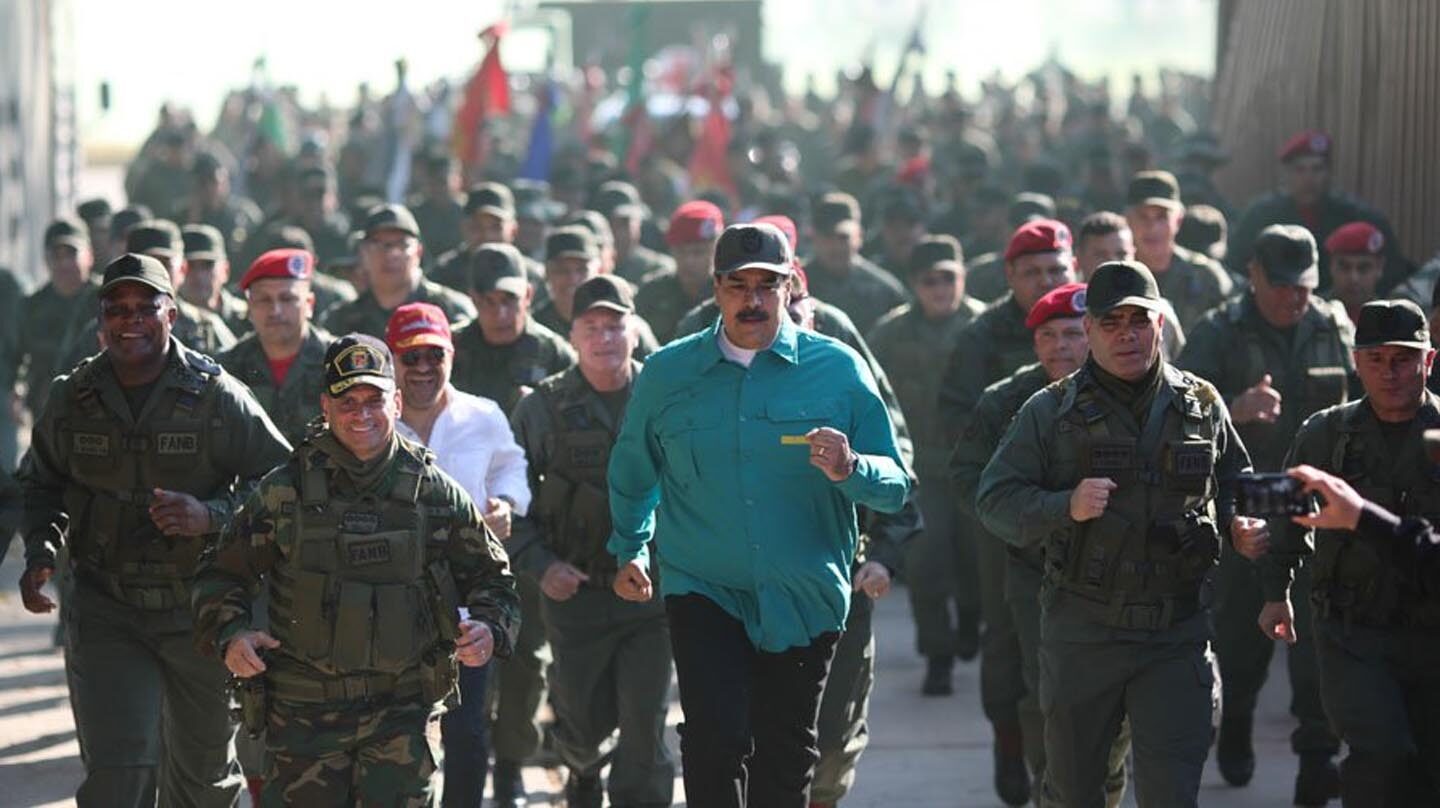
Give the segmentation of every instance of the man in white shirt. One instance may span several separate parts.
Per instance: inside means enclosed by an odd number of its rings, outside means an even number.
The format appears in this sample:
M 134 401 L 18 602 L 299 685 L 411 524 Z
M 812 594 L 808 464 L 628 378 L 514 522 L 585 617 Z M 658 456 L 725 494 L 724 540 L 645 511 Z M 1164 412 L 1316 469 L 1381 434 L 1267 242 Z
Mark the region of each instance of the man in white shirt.
M 386 341 L 394 356 L 403 407 L 397 430 L 405 437 L 425 445 L 436 454 L 438 467 L 459 482 L 481 509 L 484 521 L 502 541 L 510 537 L 512 515 L 526 515 L 530 502 L 525 455 L 514 439 L 508 420 L 494 401 L 458 391 L 450 383 L 454 349 L 448 319 L 440 307 L 420 302 L 398 306 L 386 327 Z M 489 749 L 485 697 L 489 666 L 460 670 L 460 706 L 442 717 L 442 740 L 445 751 L 444 806 L 480 806 L 488 768 Z

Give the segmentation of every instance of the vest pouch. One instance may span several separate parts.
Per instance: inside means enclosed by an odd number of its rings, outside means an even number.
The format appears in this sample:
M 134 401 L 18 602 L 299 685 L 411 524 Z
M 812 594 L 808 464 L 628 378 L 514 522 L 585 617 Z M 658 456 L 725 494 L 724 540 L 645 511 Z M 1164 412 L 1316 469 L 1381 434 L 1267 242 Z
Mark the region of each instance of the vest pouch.
M 113 485 L 119 482 L 118 471 L 123 449 L 120 436 L 114 424 L 103 421 L 84 420 L 63 425 L 61 435 L 72 478 L 86 485 Z
M 324 658 L 330 651 L 332 628 L 326 613 L 326 601 L 329 588 L 329 577 L 324 573 L 297 569 L 291 576 L 293 580 L 290 613 L 290 636 L 296 652 L 302 657 L 314 660 Z
M 1187 520 L 1181 539 L 1179 550 L 1180 577 L 1182 581 L 1197 581 L 1203 578 L 1215 564 L 1219 557 L 1220 547 L 1220 535 L 1214 522 L 1208 515 L 1197 519 Z
M 581 482 L 575 488 L 566 528 L 567 535 L 559 538 L 568 551 L 562 556 L 567 560 L 582 567 L 598 554 L 607 554 L 605 548 L 611 529 L 608 495 L 602 488 L 587 482 Z
M 351 580 L 341 581 L 335 606 L 333 645 L 330 658 L 335 669 L 342 672 L 369 669 L 372 660 L 373 604 L 375 587 L 370 584 Z
M 397 674 L 414 666 L 424 648 L 433 643 L 434 635 L 426 621 L 427 617 L 417 587 L 404 584 L 387 584 L 374 586 L 375 613 L 372 627 L 373 669 Z
M 1346 402 L 1348 377 L 1344 367 L 1306 367 L 1303 391 L 1306 402 L 1305 412 L 1310 412 Z
M 548 473 L 538 488 L 531 510 L 539 516 L 546 533 L 544 538 L 551 551 L 563 557 L 564 534 L 575 486 L 573 482 L 558 474 Z
M 1130 538 L 1133 522 L 1111 509 L 1104 512 L 1098 517 L 1083 524 L 1084 538 L 1072 551 L 1067 560 L 1066 578 L 1083 589 L 1090 590 L 1100 589 L 1108 593 L 1111 588 L 1118 562 Z
M 1214 464 L 1213 443 L 1205 440 L 1177 440 L 1166 443 L 1163 455 L 1164 478 L 1166 489 L 1171 492 L 1191 496 L 1205 496 L 1208 492 Z

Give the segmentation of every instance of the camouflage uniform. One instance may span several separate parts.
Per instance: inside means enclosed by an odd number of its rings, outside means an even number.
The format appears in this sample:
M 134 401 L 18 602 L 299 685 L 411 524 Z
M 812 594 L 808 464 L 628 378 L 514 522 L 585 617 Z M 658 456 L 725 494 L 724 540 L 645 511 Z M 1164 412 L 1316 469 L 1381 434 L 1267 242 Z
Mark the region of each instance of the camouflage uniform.
M 268 652 L 263 688 L 268 702 L 262 712 L 268 751 L 262 805 L 319 804 L 430 805 L 431 777 L 438 763 L 426 742 L 427 729 L 438 703 L 452 694 L 456 680 L 454 649 L 460 606 L 492 629 L 497 657 L 508 655 L 514 639 L 518 607 L 506 555 L 464 490 L 434 466 L 432 453 L 397 436 L 390 455 L 362 470 L 327 430 L 318 434 L 262 480 L 201 566 L 194 585 L 195 643 L 205 653 L 223 655 L 227 643 L 252 625 L 252 604 L 263 579 L 269 592 L 269 625 L 280 646 Z
M 664 736 L 672 669 L 666 615 L 661 598 L 638 604 L 621 600 L 612 591 L 616 561 L 605 549 L 610 533 L 606 467 L 621 419 L 589 385 L 577 366 L 544 380 L 516 406 L 512 421 L 516 439 L 526 450 L 531 488 L 536 494 L 529 516 L 517 528 L 516 563 L 537 582 L 557 559 L 572 564 L 590 577 L 568 601 L 542 600 L 545 627 L 555 660 L 551 681 L 556 720 L 555 742 L 562 761 L 576 774 L 597 775 L 605 762 L 601 746 L 618 728 L 620 736 L 611 756 L 609 789 L 612 805 L 670 805 L 676 768 Z
M 292 445 L 298 445 L 306 436 L 308 424 L 320 415 L 320 398 L 324 382 L 323 360 L 326 348 L 332 338 L 329 333 L 313 325 L 306 324 L 299 351 L 282 384 L 277 387 L 268 360 L 256 335 L 248 335 L 229 350 L 215 358 L 231 374 L 246 384 L 280 431 Z
M 386 326 L 393 311 L 381 308 L 372 291 L 368 290 L 353 301 L 342 304 L 325 312 L 320 319 L 320 324 L 332 334 L 361 333 L 383 339 Z M 477 313 L 468 296 L 423 279 L 403 303 L 425 302 L 438 306 L 454 326 L 474 318 Z
M 187 492 L 204 502 L 216 531 L 228 521 L 240 494 L 287 455 L 290 448 L 246 390 L 207 358 L 190 351 L 171 338 L 168 363 L 142 406 L 132 406 L 114 375 L 108 353 L 102 353 L 56 381 L 35 427 L 30 464 L 26 464 L 26 557 L 28 566 L 54 566 L 58 548 L 68 547 L 75 582 L 66 604 L 66 669 L 86 777 L 77 794 L 79 804 L 154 805 L 157 787 L 162 804 L 231 805 L 240 790 L 240 772 L 234 757 L 223 666 L 197 654 L 191 644 L 190 585 L 198 557 L 216 535 L 177 539 L 160 535 L 147 511 L 153 489 Z

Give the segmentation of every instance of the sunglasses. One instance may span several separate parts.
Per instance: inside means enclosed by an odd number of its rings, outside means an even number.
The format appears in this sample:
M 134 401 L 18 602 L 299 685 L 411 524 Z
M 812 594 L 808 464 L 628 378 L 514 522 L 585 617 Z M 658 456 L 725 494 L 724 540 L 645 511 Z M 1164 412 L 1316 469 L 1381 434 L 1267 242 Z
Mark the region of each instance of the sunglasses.
M 446 349 L 438 347 L 428 347 L 430 348 L 406 351 L 400 355 L 401 362 L 408 367 L 414 367 L 421 364 L 422 360 L 435 365 L 441 364 L 446 356 Z

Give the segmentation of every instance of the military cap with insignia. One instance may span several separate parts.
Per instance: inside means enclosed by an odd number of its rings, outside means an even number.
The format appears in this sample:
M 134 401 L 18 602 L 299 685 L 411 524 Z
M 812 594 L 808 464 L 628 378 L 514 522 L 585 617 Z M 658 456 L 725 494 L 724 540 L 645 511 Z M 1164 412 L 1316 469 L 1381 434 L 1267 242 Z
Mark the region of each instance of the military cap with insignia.
M 1431 347 L 1428 322 L 1424 313 L 1417 304 L 1408 300 L 1396 299 L 1372 301 L 1363 305 L 1356 324 L 1355 339 L 1355 349 L 1361 349 L 1391 345 L 1428 351 Z
M 607 274 L 593 277 L 584 282 L 576 289 L 573 299 L 573 312 L 576 317 L 594 308 L 603 308 L 622 313 L 630 313 L 635 310 L 633 296 L 629 284 L 623 279 Z
M 1163 312 L 1164 306 L 1157 282 L 1150 270 L 1142 263 L 1135 261 L 1114 261 L 1101 264 L 1093 273 L 1086 287 L 1084 304 L 1090 316 L 1098 318 L 1119 307 L 1128 305 L 1141 307 L 1152 311 Z
M 383 341 L 365 334 L 350 333 L 333 340 L 327 348 L 324 359 L 325 379 L 325 391 L 332 397 L 340 395 L 357 385 L 364 384 L 376 387 L 388 393 L 396 390 L 392 355 Z
M 149 287 L 157 292 L 172 296 L 174 293 L 168 268 L 157 259 L 148 255 L 133 253 L 125 253 L 110 262 L 105 268 L 99 293 L 102 297 L 115 288 L 125 283 L 138 283 Z
M 784 234 L 773 224 L 734 224 L 723 231 L 716 245 L 714 266 L 716 276 L 751 268 L 763 269 L 788 277 L 793 271 L 793 253 Z

